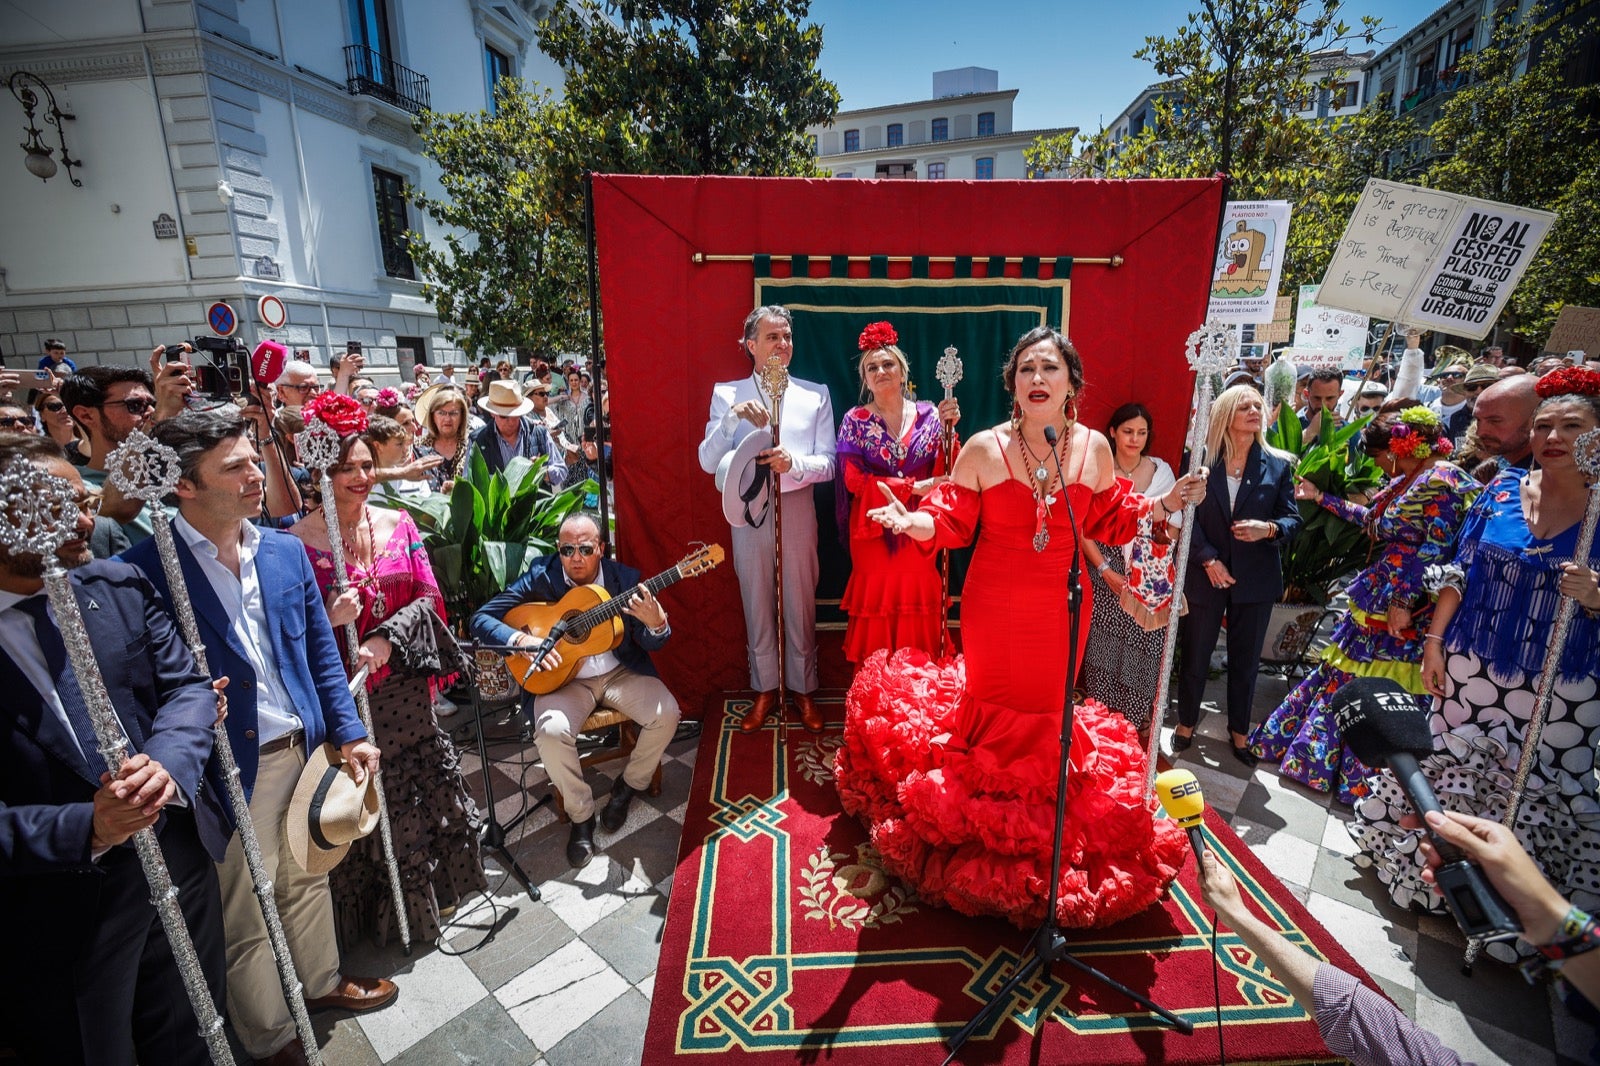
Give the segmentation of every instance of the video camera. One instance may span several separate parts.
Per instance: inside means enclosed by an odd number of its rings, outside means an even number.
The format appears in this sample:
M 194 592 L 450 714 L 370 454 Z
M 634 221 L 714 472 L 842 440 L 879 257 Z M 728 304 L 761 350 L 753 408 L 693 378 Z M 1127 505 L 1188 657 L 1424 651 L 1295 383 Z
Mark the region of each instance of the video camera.
M 193 369 L 196 395 L 214 404 L 233 403 L 236 397 L 243 396 L 246 403 L 256 402 L 252 387 L 273 383 L 282 372 L 287 353 L 283 346 L 273 341 L 265 341 L 258 345 L 254 353 L 238 338 L 198 336 L 188 343 L 194 349 Z M 168 352 L 180 350 L 179 345 L 168 346 Z

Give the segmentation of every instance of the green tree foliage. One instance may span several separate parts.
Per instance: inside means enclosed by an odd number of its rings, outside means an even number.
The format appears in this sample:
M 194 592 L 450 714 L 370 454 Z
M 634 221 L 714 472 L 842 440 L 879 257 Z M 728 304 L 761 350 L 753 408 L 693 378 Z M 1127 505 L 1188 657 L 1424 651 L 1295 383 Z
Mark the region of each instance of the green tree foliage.
M 1591 4 L 1586 26 L 1551 28 L 1528 21 L 1505 20 L 1496 26 L 1488 46 L 1459 60 L 1458 69 L 1468 83 L 1448 100 L 1428 133 L 1434 160 L 1427 168 L 1421 183 L 1444 190 L 1557 213 L 1558 219 L 1509 304 L 1512 331 L 1538 342 L 1547 337 L 1562 304 L 1600 305 L 1600 101 L 1600 85 L 1570 85 L 1568 65 L 1583 29 L 1594 33 L 1600 14 Z
M 1313 121 L 1295 114 L 1348 78 L 1346 71 L 1315 69 L 1315 53 L 1373 41 L 1381 26 L 1369 16 L 1356 28 L 1338 20 L 1339 0 L 1204 0 L 1181 27 L 1168 36 L 1151 36 L 1133 56 L 1150 62 L 1167 85 L 1154 102 L 1154 121 L 1139 134 L 1117 144 L 1106 130 L 1083 140 L 1076 162 L 1063 158 L 1061 144 L 1036 144 L 1028 163 L 1038 169 L 1089 171 L 1112 177 L 1188 178 L 1222 172 L 1231 176 L 1231 200 L 1286 199 L 1295 204 L 1284 268 L 1284 290 L 1319 280 L 1368 175 L 1381 170 L 1376 161 L 1402 147 L 1409 135 L 1409 124 L 1375 108 L 1351 116 Z
M 574 161 L 595 171 L 664 174 L 815 175 L 814 154 L 804 130 L 810 124 L 830 122 L 839 107 L 839 91 L 816 68 L 822 45 L 822 27 L 805 24 L 810 0 L 578 0 L 557 5 L 541 28 L 541 48 L 564 69 L 566 105 L 573 114 L 573 129 L 589 139 L 569 152 Z
M 587 341 L 587 295 L 582 233 L 564 220 L 571 204 L 562 199 L 563 175 L 552 167 L 557 145 L 566 143 L 569 118 L 548 92 L 535 97 L 507 78 L 497 89 L 495 114 L 424 114 L 417 123 L 426 155 L 440 167 L 441 198 L 410 189 L 411 202 L 446 231 L 436 244 L 414 232 L 407 235 L 410 252 L 424 279 L 423 295 L 433 303 L 449 337 L 474 356 L 516 347 L 542 356 L 579 350 Z

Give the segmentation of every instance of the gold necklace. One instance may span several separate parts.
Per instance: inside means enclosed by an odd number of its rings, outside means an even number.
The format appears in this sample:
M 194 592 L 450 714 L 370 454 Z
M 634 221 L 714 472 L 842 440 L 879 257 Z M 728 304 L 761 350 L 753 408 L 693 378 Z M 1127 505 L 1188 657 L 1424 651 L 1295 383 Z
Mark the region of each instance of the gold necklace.
M 1114 465 L 1119 473 L 1126 478 L 1132 480 L 1136 471 L 1137 471 L 1144 460 L 1144 456 L 1140 455 L 1130 469 L 1123 469 L 1114 457 Z

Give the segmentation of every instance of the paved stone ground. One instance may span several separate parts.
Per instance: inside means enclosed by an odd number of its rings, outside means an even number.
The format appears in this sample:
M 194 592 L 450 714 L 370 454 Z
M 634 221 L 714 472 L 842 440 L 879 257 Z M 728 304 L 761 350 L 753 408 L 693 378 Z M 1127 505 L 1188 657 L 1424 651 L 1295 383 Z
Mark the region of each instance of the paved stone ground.
M 548 805 L 534 811 L 510 834 L 512 854 L 543 891 L 542 901 L 533 903 L 497 858 L 490 858 L 492 898 L 463 906 L 442 944 L 417 946 L 409 959 L 397 947 L 364 950 L 345 962 L 348 972 L 391 976 L 402 990 L 394 1005 L 362 1017 L 327 1013 L 316 1019 L 329 1066 L 458 1063 L 561 1066 L 609 1066 L 639 1061 L 697 739 L 684 739 L 669 747 L 661 797 L 642 797 L 619 834 L 596 834 L 603 852 L 581 872 L 568 869 L 562 854 L 567 832 Z M 1590 1063 L 1598 1033 L 1557 1001 L 1549 986 L 1530 987 L 1511 969 L 1485 958 L 1468 978 L 1459 970 L 1464 943 L 1451 921 L 1392 907 L 1373 876 L 1353 866 L 1343 807 L 1279 778 L 1268 765 L 1248 771 L 1228 755 L 1224 714 L 1211 713 L 1179 764 L 1196 771 L 1208 801 L 1406 1011 L 1471 1061 L 1527 1066 Z M 532 745 L 519 742 L 517 723 L 501 712 L 489 722 L 491 772 L 499 817 L 506 822 L 523 811 L 529 786 L 536 798 L 546 790 Z M 455 734 L 480 803 L 483 797 L 469 709 L 463 709 Z M 1256 719 L 1266 716 L 1288 690 L 1285 681 L 1264 674 L 1258 687 Z M 607 790 L 619 762 L 590 771 L 597 796 Z M 1207 707 L 1216 708 L 1223 697 L 1221 681 L 1211 682 Z

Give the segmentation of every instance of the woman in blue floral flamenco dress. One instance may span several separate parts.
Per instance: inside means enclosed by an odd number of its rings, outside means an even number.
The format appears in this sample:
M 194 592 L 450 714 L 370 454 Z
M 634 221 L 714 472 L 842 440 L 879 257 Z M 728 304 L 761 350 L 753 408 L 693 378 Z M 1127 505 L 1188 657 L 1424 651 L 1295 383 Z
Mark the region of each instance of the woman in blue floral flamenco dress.
M 1577 438 L 1600 428 L 1600 372 L 1568 367 L 1541 378 L 1531 443 L 1538 470 L 1508 469 L 1483 489 L 1462 529 L 1454 563 L 1437 571 L 1437 610 L 1424 638 L 1423 681 L 1438 700 L 1431 719 L 1435 753 L 1420 762 L 1443 808 L 1499 821 L 1516 801 L 1515 832 L 1554 885 L 1577 906 L 1592 911 L 1600 902 L 1600 787 L 1595 766 L 1600 720 L 1600 553 L 1592 549 L 1587 559 L 1575 559 L 1581 519 L 1592 488 L 1575 461 Z M 1396 903 L 1441 910 L 1440 902 L 1420 876 L 1423 867 L 1415 830 L 1398 823 L 1410 806 L 1391 776 L 1382 773 L 1371 778 L 1372 793 L 1358 803 L 1350 832 L 1363 851 L 1356 862 L 1373 867 Z M 1553 686 L 1552 703 L 1523 789 L 1513 792 L 1557 611 L 1567 597 L 1578 601 Z M 1488 952 L 1509 962 L 1511 948 L 1493 943 Z
M 845 659 L 858 665 L 877 649 L 917 648 L 934 655 L 939 651 L 942 584 L 935 560 L 903 537 L 894 535 L 866 516 L 884 501 L 879 486 L 885 486 L 902 502 L 911 503 L 926 496 L 947 474 L 941 447 L 944 426 L 956 423 L 960 410 L 954 398 L 935 404 L 912 401 L 908 393 L 909 367 L 890 322 L 869 323 L 857 342 L 862 353 L 857 368 L 871 400 L 847 411 L 838 430 L 837 448 L 840 476 L 835 480 L 838 529 L 846 536 L 853 569 L 840 603 L 849 618 L 844 641 Z
M 1205 476 L 1185 477 L 1160 499 L 1138 497 L 1113 476 L 1111 450 L 1103 436 L 1077 424 L 1071 413 L 1083 381 L 1081 360 L 1065 337 L 1044 326 L 1023 336 L 1009 356 L 1003 379 L 1016 400 L 1014 421 L 972 436 L 950 476 L 915 512 L 887 491 L 872 519 L 931 550 L 977 542 L 963 590 L 964 656 L 936 662 L 917 650 L 872 654 L 860 668 L 847 698 L 845 738 L 834 771 L 844 809 L 864 820 L 888 871 L 910 883 L 924 899 L 967 913 L 1000 915 L 1022 927 L 1043 919 L 1047 893 L 1059 757 L 1059 722 L 1068 680 L 1067 576 L 1076 546 L 1063 497 L 1069 497 L 1084 536 L 1119 545 L 1134 536 L 1141 515 L 1155 508 L 1159 519 L 1204 495 Z M 1103 927 L 1140 912 L 1155 902 L 1185 860 L 1185 834 L 1145 801 L 1146 762 L 1135 731 L 1122 716 L 1090 701 L 1074 713 L 1058 918 L 1065 927 Z M 1045 441 L 1046 426 L 1057 428 L 1057 445 Z
M 1386 404 L 1361 434 L 1361 445 L 1393 479 L 1364 507 L 1321 492 L 1303 479 L 1297 483 L 1296 498 L 1307 499 L 1364 528 L 1373 543 L 1372 559 L 1350 586 L 1351 607 L 1337 625 L 1319 664 L 1251 734 L 1251 751 L 1260 758 L 1280 761 L 1281 775 L 1323 792 L 1336 789 L 1339 801 L 1351 805 L 1366 791 L 1363 783 L 1371 773 L 1344 744 L 1329 707 L 1334 694 L 1354 677 L 1383 676 L 1419 696 L 1425 693 L 1421 676 L 1422 638 L 1432 617 L 1432 601 L 1423 588 L 1424 569 L 1452 558 L 1457 534 L 1481 486 L 1464 471 L 1445 460 L 1452 447 L 1438 414 L 1407 399 Z

